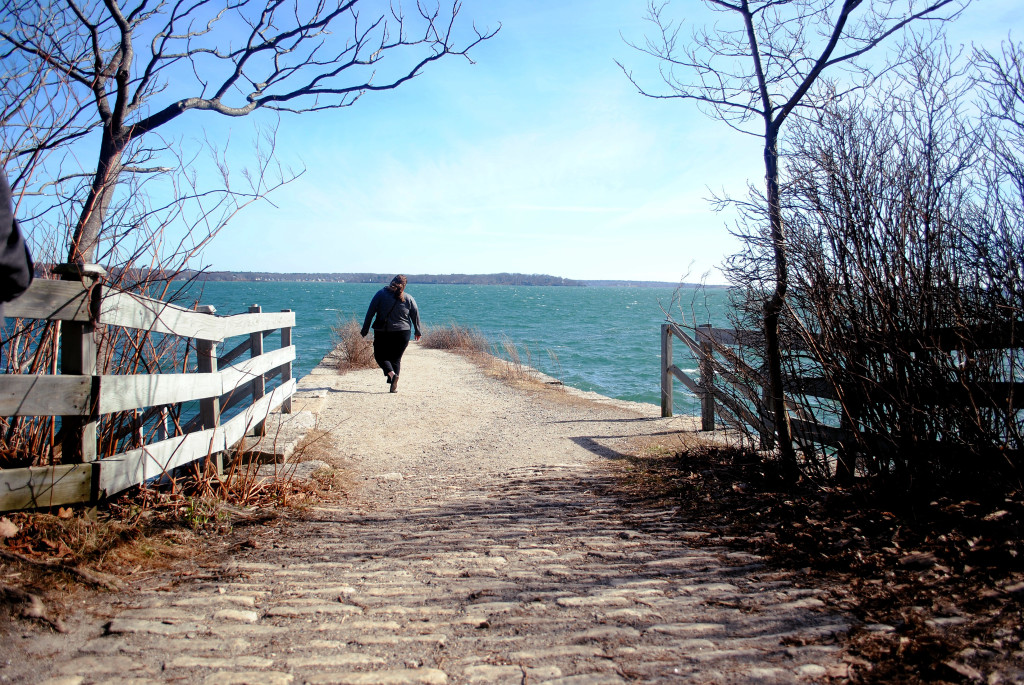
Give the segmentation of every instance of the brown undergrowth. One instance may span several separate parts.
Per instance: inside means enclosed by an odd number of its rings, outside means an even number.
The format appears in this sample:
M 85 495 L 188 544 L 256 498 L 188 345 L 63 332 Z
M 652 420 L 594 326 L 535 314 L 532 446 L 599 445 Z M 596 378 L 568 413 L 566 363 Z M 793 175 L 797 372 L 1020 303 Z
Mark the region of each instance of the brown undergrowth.
M 756 461 L 733 449 L 694 448 L 676 454 L 638 456 L 622 467 L 620 483 L 635 506 L 673 506 L 680 522 L 714 533 L 694 545 L 738 545 L 765 556 L 770 564 L 802 571 L 809 582 L 829 591 L 832 605 L 854 617 L 854 627 L 846 640 L 846 669 L 832 681 L 856 683 L 1007 683 L 1024 681 L 1024 510 L 1022 491 L 999 484 L 966 497 L 938 496 L 919 498 L 903 493 L 873 493 L 866 488 L 824 489 L 805 484 L 790 488 L 770 479 Z
M 335 497 L 348 487 L 342 469 L 323 465 L 303 478 L 294 477 L 297 464 L 320 456 L 326 449 L 323 431 L 313 431 L 298 447 L 289 464 L 274 466 L 235 459 L 220 478 L 205 475 L 199 470 L 182 470 L 173 481 L 131 490 L 99 506 L 58 507 L 48 511 L 13 512 L 0 516 L 0 627 L 11 619 L 29 619 L 62 632 L 68 602 L 85 591 L 118 591 L 130 580 L 134 583 L 184 562 L 198 563 L 215 554 L 233 532 L 269 524 L 300 510 L 311 503 Z
M 332 355 L 338 370 L 342 373 L 352 370 L 374 368 L 376 364 L 373 354 L 372 340 L 361 335 L 361 326 L 355 318 L 345 320 L 339 319 L 338 323 L 332 327 L 333 350 Z

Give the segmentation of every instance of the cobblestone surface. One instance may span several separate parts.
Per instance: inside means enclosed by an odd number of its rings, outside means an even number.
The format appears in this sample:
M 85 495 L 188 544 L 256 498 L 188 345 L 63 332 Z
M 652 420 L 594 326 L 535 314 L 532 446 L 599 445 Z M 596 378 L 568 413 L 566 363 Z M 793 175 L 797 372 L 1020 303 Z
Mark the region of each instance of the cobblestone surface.
M 318 506 L 301 520 L 258 531 L 254 542 L 207 575 L 120 597 L 95 636 L 40 677 L 48 685 L 108 683 L 388 683 L 392 684 L 491 683 L 607 684 L 630 682 L 746 683 L 820 683 L 842 661 L 832 636 L 847 630 L 847 619 L 827 607 L 818 591 L 799 587 L 792 576 L 767 569 L 758 557 L 724 548 L 690 548 L 687 542 L 705 533 L 680 527 L 672 511 L 623 509 L 616 500 L 606 460 L 640 441 L 673 440 L 671 425 L 609 404 L 593 406 L 571 397 L 552 403 L 507 388 L 459 359 L 413 348 L 398 399 L 374 373 L 304 378 L 306 387 L 329 388 L 321 414 L 333 423 L 332 435 L 365 485 L 357 501 Z M 367 441 L 367 431 L 392 419 L 427 428 L 421 437 L 392 428 Z M 498 407 L 485 404 L 497 395 L 508 400 Z M 466 397 L 448 402 L 435 399 L 444 394 Z M 446 467 L 444 455 L 464 455 Z M 515 435 L 494 427 L 505 422 Z

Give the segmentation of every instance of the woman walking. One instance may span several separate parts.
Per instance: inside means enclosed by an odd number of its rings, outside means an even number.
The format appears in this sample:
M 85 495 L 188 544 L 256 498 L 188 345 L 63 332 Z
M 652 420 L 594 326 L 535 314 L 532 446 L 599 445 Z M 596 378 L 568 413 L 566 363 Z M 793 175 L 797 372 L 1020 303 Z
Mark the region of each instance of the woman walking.
M 390 393 L 397 392 L 401 361 L 403 355 L 410 341 L 412 329 L 415 328 L 415 340 L 420 341 L 421 332 L 418 308 L 413 297 L 403 292 L 408 281 L 404 275 L 396 275 L 387 287 L 381 289 L 373 297 L 368 308 L 360 334 L 365 337 L 371 328 L 371 320 L 374 333 L 373 346 L 375 360 L 383 371 L 390 386 Z

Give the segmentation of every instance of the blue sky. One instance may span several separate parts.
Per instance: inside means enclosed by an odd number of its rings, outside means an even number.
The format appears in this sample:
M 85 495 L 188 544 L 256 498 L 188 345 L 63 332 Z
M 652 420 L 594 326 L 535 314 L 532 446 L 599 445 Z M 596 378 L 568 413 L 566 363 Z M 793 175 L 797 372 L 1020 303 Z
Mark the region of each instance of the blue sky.
M 203 262 L 216 270 L 418 273 L 543 273 L 579 279 L 624 279 L 723 282 L 717 268 L 738 246 L 727 230 L 728 217 L 713 212 L 707 200 L 712 190 L 739 195 L 762 174 L 757 140 L 734 132 L 681 101 L 655 101 L 640 96 L 615 64 L 616 58 L 639 71 L 652 65 L 623 42 L 622 36 L 643 40 L 645 2 L 636 0 L 550 2 L 465 0 L 462 16 L 484 27 L 503 24 L 499 35 L 473 51 L 474 65 L 457 58 L 432 65 L 419 77 L 395 91 L 369 94 L 350 109 L 283 117 L 277 142 L 280 161 L 306 173 L 262 203 L 244 209 L 206 250 Z M 955 41 L 995 44 L 1022 23 L 1017 0 L 976 0 L 952 32 Z M 234 146 L 251 136 L 254 118 L 205 122 L 193 114 L 190 125 L 230 132 Z M 677 11 L 699 6 L 696 0 L 675 0 Z

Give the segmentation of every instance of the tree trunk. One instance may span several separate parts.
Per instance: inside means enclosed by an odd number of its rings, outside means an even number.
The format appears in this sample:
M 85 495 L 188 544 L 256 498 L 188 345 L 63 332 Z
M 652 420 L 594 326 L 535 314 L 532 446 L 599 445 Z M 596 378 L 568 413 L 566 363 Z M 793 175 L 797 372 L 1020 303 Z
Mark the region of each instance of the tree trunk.
M 798 474 L 798 467 L 785 405 L 783 383 L 779 324 L 788 286 L 788 268 L 778 175 L 778 163 L 777 130 L 769 124 L 765 137 L 764 158 L 771 237 L 774 255 L 775 283 L 773 294 L 764 302 L 763 321 L 766 346 L 765 350 L 771 394 L 770 410 L 772 414 L 784 475 L 789 480 L 795 480 Z
M 101 143 L 97 170 L 69 245 L 68 263 L 88 263 L 94 260 L 103 222 L 114 193 L 121 168 L 121 160 L 128 141 L 112 135 L 106 126 Z

